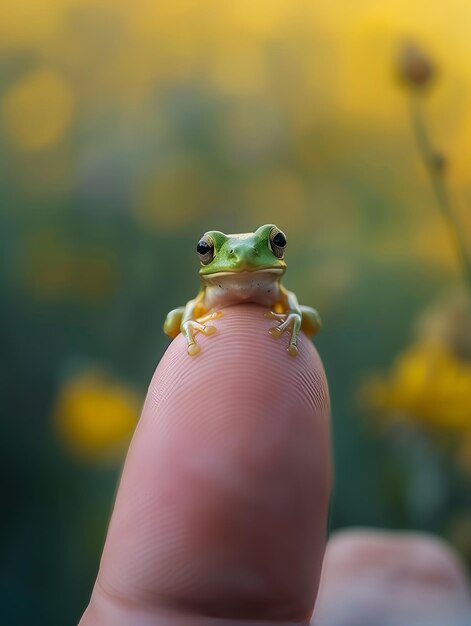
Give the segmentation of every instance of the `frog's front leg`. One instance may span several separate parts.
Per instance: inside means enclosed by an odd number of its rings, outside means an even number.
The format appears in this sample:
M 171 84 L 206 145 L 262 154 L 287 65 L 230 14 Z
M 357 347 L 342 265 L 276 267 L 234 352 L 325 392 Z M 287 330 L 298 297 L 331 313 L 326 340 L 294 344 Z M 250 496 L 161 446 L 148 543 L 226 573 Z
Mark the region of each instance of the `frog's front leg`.
M 201 305 L 201 298 L 199 295 L 197 298 L 188 302 L 186 306 L 177 308 L 169 312 L 164 324 L 164 332 L 173 339 L 181 332 L 187 341 L 188 353 L 193 356 L 198 353 L 200 349 L 195 340 L 195 333 L 200 332 L 208 336 L 217 331 L 215 327 L 206 325 L 207 322 L 218 318 L 222 316 L 222 311 L 215 311 L 207 314 Z
M 196 298 L 188 302 L 184 310 L 181 321 L 180 330 L 187 342 L 187 348 L 189 356 L 194 356 L 200 352 L 200 348 L 197 343 L 195 337 L 196 333 L 200 332 L 208 336 L 213 334 L 217 331 L 215 327 L 206 325 L 206 322 L 213 319 L 216 319 L 222 315 L 222 311 L 207 313 L 202 306 L 202 296 L 200 295 Z
M 280 324 L 269 329 L 269 334 L 276 338 L 280 337 L 285 331 L 290 330 L 291 332 L 289 343 L 287 350 L 291 356 L 296 356 L 298 352 L 297 342 L 302 320 L 301 312 L 291 310 L 285 314 L 279 314 L 268 312 L 265 316 L 275 319 L 280 320 Z
M 290 338 L 287 350 L 291 356 L 296 356 L 298 353 L 297 341 L 302 322 L 302 312 L 295 294 L 281 287 L 280 289 L 282 298 L 281 304 L 285 312 L 281 314 L 270 311 L 266 313 L 266 317 L 278 320 L 280 324 L 269 329 L 270 335 L 276 338 L 280 337 L 285 331 L 290 330 Z

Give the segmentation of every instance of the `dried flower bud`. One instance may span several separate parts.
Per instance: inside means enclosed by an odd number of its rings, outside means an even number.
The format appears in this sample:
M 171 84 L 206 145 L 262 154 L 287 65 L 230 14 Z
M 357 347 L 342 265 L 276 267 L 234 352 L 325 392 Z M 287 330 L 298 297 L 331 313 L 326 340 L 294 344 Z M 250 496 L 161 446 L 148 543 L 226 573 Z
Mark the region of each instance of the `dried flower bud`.
M 416 89 L 420 89 L 426 87 L 434 77 L 436 72 L 436 68 L 431 60 L 418 46 L 411 42 L 407 42 L 401 47 L 398 60 L 398 66 L 399 76 L 402 82 L 408 86 Z

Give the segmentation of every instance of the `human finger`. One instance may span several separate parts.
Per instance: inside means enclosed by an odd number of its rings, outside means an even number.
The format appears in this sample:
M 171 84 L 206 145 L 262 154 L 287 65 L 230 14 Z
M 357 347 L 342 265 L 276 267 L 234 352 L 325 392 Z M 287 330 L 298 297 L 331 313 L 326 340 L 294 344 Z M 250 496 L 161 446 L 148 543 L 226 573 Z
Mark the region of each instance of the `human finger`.
M 313 610 L 324 551 L 327 513 L 331 481 L 328 390 L 322 364 L 311 342 L 301 332 L 298 357 L 287 354 L 287 335 L 275 340 L 267 333 L 273 323 L 259 306 L 240 305 L 225 309 L 223 317 L 212 322 L 218 329 L 214 336 L 197 335 L 201 350 L 197 357 L 189 357 L 181 334 L 169 346 L 152 379 L 141 418 L 127 457 L 92 599 L 81 625 L 119 623 L 118 615 L 132 614 L 143 623 L 182 623 L 185 616 L 195 625 L 195 619 L 250 623 L 251 619 L 269 623 L 308 622 Z M 113 612 L 113 621 L 107 621 L 106 612 Z

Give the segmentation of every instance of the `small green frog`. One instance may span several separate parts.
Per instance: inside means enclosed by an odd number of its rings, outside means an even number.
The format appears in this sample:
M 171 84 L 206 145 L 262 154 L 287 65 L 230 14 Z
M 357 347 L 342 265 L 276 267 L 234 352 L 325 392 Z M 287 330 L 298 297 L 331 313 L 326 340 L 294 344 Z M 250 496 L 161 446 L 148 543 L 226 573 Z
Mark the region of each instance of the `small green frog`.
M 206 323 L 222 316 L 222 308 L 242 302 L 256 303 L 269 308 L 265 316 L 277 321 L 277 325 L 269 329 L 270 336 L 278 338 L 286 331 L 290 332 L 288 351 L 290 355 L 296 356 L 298 352 L 297 342 L 300 328 L 310 337 L 318 332 L 321 326 L 319 314 L 313 308 L 299 305 L 296 295 L 283 287 L 281 279 L 286 270 L 284 255 L 287 242 L 285 234 L 272 223 L 260 227 L 253 233 L 227 235 L 219 231 L 207 231 L 196 245 L 201 265 L 199 272 L 202 286 L 197 296 L 182 307 L 172 310 L 167 316 L 164 326 L 164 332 L 173 339 L 181 332 L 187 341 L 188 355 L 195 356 L 200 350 L 195 338 L 197 332 L 212 336 L 217 328 Z

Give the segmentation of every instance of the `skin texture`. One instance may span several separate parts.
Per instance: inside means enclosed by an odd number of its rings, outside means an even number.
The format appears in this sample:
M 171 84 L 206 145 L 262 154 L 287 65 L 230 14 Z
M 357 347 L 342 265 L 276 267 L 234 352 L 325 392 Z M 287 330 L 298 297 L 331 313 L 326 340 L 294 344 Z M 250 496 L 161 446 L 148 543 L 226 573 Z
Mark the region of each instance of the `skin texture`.
M 226 308 L 224 317 L 213 322 L 219 331 L 212 337 L 201 336 L 202 351 L 197 360 L 188 358 L 183 337 L 179 335 L 165 353 L 152 380 L 142 414 L 126 460 L 91 605 L 81 622 L 82 626 L 93 624 L 181 624 L 186 615 L 191 623 L 248 623 L 257 620 L 273 623 L 308 623 L 314 606 L 323 557 L 331 479 L 328 389 L 322 365 L 313 345 L 301 334 L 297 359 L 286 353 L 287 335 L 274 342 L 267 332 L 273 322 L 263 316 L 264 309 L 252 304 Z
M 286 351 L 287 335 L 274 342 L 267 331 L 271 324 L 259 306 L 239 305 L 225 310 L 225 316 L 213 322 L 219 331 L 212 337 L 200 336 L 203 349 L 198 359 L 188 358 L 183 337 L 178 335 L 163 357 L 152 380 L 140 421 L 127 457 L 92 598 L 79 626 L 273 626 L 309 623 L 317 592 L 324 552 L 326 524 L 331 483 L 328 389 L 322 365 L 312 344 L 301 333 L 298 358 L 292 359 Z M 313 625 L 322 626 L 469 626 L 470 621 L 456 621 L 471 608 L 467 583 L 460 563 L 449 549 L 432 538 L 416 535 L 354 531 L 335 535 L 328 545 Z

